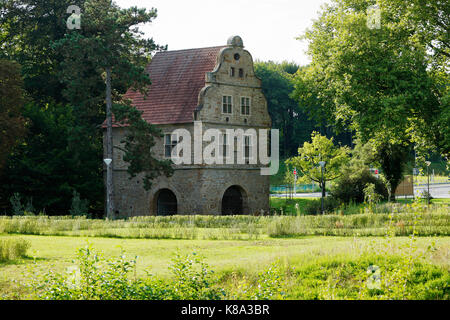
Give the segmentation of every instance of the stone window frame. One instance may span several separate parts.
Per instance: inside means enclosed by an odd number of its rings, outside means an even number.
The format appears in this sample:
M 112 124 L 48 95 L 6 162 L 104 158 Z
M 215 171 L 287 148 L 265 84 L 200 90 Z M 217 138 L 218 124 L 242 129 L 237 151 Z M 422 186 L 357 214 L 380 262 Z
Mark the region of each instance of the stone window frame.
M 171 155 L 173 150 L 176 146 L 178 143 L 178 136 L 175 134 L 171 132 L 166 132 L 168 133 L 164 133 L 164 158 L 169 159 L 171 158 Z M 170 137 L 170 143 L 166 143 L 168 142 L 167 137 Z M 169 151 L 169 155 L 167 155 L 168 149 Z
M 239 68 L 238 75 L 239 78 L 244 78 L 245 77 L 244 70 L 243 68 Z
M 241 96 L 240 99 L 240 114 L 244 116 L 250 116 L 251 114 L 251 97 L 243 96 Z M 243 99 L 248 99 L 248 106 L 244 106 L 242 102 L 243 102 Z M 243 113 L 243 107 L 247 107 L 248 109 L 248 113 Z
M 230 75 L 231 77 L 235 77 L 235 68 L 234 67 L 230 67 Z
M 226 114 L 229 115 L 233 113 L 233 96 L 231 95 L 223 95 L 222 98 L 222 109 L 221 107 L 222 114 Z M 227 111 L 231 111 L 229 112 L 224 112 L 224 108 L 226 105 Z M 226 102 L 225 103 L 225 98 L 231 98 Z

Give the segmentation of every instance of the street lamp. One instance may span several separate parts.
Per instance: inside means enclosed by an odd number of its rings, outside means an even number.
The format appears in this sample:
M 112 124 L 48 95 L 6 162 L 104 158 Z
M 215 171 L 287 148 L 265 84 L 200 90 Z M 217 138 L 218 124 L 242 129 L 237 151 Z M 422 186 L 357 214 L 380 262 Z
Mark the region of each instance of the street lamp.
M 323 173 L 326 162 L 324 161 L 320 161 L 319 164 L 321 168 L 321 185 L 322 189 L 321 206 L 321 210 L 322 216 L 324 213 L 324 201 L 325 191 L 324 180 Z
M 430 197 L 429 180 L 429 167 L 431 163 L 430 161 L 425 161 L 425 162 L 427 166 L 427 191 L 428 189 L 427 200 L 429 206 L 430 203 Z
M 113 213 L 113 209 L 112 204 L 113 204 L 112 199 L 112 172 L 111 167 L 112 159 L 110 158 L 105 158 L 104 161 L 107 167 L 107 193 L 106 197 L 107 199 L 107 218 L 109 219 L 111 218 Z

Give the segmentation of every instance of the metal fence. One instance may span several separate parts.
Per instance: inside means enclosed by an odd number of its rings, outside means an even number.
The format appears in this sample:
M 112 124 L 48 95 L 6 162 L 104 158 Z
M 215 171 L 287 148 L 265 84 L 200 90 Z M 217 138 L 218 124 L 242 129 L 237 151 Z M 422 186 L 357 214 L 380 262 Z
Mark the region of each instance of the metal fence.
M 319 187 L 317 184 L 297 184 L 296 187 L 296 192 L 300 193 L 301 192 L 317 192 L 317 191 Z M 288 193 L 293 192 L 293 185 L 281 185 L 273 186 L 273 184 L 270 188 L 270 193 Z

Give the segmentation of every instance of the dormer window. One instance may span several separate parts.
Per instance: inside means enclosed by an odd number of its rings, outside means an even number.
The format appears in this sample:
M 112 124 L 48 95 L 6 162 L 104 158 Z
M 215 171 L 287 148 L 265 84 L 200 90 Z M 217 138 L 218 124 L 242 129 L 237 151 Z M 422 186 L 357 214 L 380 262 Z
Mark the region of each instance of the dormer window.
M 244 71 L 241 67 L 239 70 L 239 77 L 242 78 L 244 77 Z
M 250 98 L 246 97 L 241 97 L 241 114 L 244 115 L 250 115 Z
M 222 111 L 222 113 L 229 114 L 233 113 L 232 112 L 232 96 L 223 96 Z
M 231 67 L 230 72 L 230 76 L 233 77 L 235 76 L 235 68 L 233 67 Z

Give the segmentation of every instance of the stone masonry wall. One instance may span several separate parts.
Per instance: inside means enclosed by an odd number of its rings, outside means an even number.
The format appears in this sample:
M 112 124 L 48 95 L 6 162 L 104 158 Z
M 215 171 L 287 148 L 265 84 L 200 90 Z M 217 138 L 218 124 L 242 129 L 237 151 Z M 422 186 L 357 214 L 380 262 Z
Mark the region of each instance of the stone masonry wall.
M 126 171 L 127 166 L 122 159 L 122 152 L 115 148 L 113 163 L 116 213 L 129 216 L 146 215 L 156 215 L 156 200 L 158 191 L 165 188 L 171 190 L 177 198 L 178 214 L 221 214 L 221 201 L 226 190 L 233 185 L 239 185 L 243 191 L 244 214 L 252 214 L 263 210 L 267 212 L 269 208 L 269 191 L 270 187 L 269 176 L 260 175 L 260 164 L 234 164 L 196 165 L 192 164 L 174 165 L 175 171 L 174 175 L 168 178 L 161 176 L 152 181 L 152 187 L 149 191 L 145 191 L 140 176 L 130 180 Z M 234 42 L 220 52 L 215 69 L 205 75 L 207 84 L 199 94 L 199 106 L 192 117 L 203 123 L 203 133 L 210 128 L 217 128 L 224 130 L 228 128 L 255 129 L 270 129 L 271 123 L 267 108 L 267 103 L 261 88 L 261 81 L 254 75 L 253 62 L 250 53 Z M 169 133 L 176 129 L 183 128 L 189 130 L 193 139 L 194 135 L 194 123 L 158 125 L 164 133 Z M 223 114 L 222 109 L 222 95 L 228 95 L 233 97 L 233 106 L 231 114 Z M 162 137 L 152 150 L 154 157 L 164 158 L 164 142 Z M 241 114 L 240 97 L 250 97 L 250 115 Z M 118 145 L 126 132 L 124 128 L 113 128 L 114 145 Z M 191 145 L 192 154 L 191 159 L 193 163 L 194 141 Z M 234 77 L 230 74 L 232 66 L 235 71 Z M 239 76 L 239 69 L 243 70 L 242 77 Z M 203 148 L 209 143 L 203 142 Z

